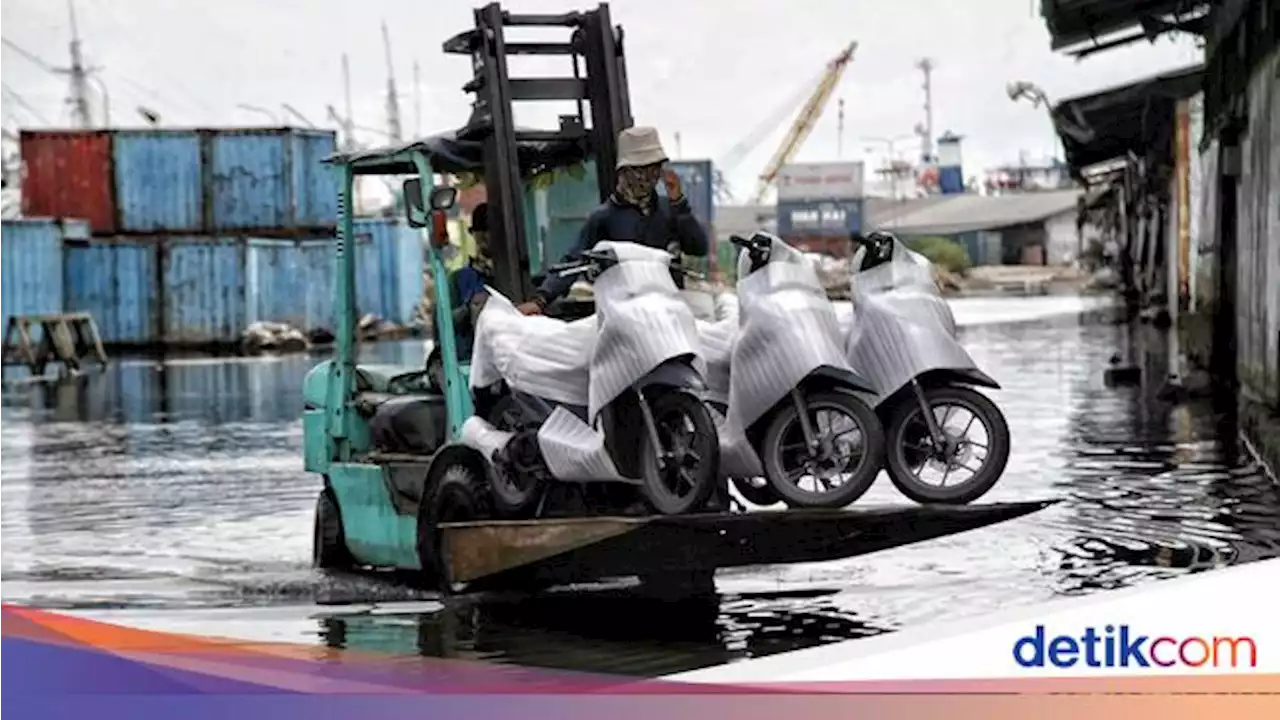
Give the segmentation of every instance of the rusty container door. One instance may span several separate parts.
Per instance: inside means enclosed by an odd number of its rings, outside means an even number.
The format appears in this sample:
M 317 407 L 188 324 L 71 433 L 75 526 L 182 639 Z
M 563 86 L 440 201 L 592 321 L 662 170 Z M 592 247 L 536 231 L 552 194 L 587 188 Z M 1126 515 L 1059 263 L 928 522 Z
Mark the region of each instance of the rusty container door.
M 22 186 L 22 213 L 27 217 L 78 218 L 86 220 L 94 234 L 112 234 L 116 232 L 117 219 L 113 183 L 112 160 L 112 138 L 108 131 L 23 131 L 20 135 L 20 148 L 24 171 Z

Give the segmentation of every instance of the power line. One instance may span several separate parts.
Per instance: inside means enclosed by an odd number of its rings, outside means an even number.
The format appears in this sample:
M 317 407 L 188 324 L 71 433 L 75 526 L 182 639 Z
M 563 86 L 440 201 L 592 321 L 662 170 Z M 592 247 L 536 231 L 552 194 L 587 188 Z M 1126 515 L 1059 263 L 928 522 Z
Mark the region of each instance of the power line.
M 4 46 L 9 48 L 23 57 L 33 64 L 52 74 L 59 74 L 58 70 L 31 52 L 18 45 L 7 38 L 0 38 Z
M 52 124 L 38 111 L 29 103 L 25 99 L 22 95 L 11 89 L 7 84 L 2 84 L 3 92 L 9 96 L 13 101 L 39 121 L 47 125 Z

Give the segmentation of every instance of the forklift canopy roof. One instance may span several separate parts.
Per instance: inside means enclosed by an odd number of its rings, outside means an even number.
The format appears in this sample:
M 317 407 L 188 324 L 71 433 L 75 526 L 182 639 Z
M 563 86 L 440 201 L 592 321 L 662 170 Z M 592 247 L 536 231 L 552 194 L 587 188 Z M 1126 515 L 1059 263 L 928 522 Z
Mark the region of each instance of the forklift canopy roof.
M 417 139 L 400 144 L 331 155 L 323 162 L 352 166 L 355 173 L 360 175 L 397 174 L 414 174 L 418 171 L 413 165 L 411 154 L 416 151 L 424 152 L 435 171 L 448 173 L 471 172 L 483 170 L 483 134 L 477 134 L 473 128 L 468 128 L 466 137 L 458 131 Z M 517 142 L 517 152 L 522 176 L 532 176 L 551 169 L 573 165 L 584 160 L 587 154 L 584 141 L 576 139 L 522 139 Z

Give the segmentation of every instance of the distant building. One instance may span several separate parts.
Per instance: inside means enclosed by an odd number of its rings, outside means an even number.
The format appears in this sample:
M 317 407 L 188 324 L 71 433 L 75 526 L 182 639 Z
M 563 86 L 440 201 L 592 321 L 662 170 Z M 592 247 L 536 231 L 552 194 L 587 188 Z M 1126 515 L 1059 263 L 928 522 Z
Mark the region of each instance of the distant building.
M 974 265 L 1024 264 L 1037 265 L 1068 265 L 1078 258 L 1087 239 L 1077 229 L 1077 207 L 1083 193 L 1079 189 L 986 196 L 971 194 L 935 195 L 911 199 L 866 198 L 866 229 L 888 229 L 906 240 L 927 237 L 944 237 L 964 246 Z M 776 209 L 772 206 L 721 206 L 717 208 L 716 238 L 726 244 L 730 235 L 745 235 L 758 230 L 776 232 Z M 836 255 L 847 253 L 847 244 L 832 243 L 826 248 L 806 248 Z

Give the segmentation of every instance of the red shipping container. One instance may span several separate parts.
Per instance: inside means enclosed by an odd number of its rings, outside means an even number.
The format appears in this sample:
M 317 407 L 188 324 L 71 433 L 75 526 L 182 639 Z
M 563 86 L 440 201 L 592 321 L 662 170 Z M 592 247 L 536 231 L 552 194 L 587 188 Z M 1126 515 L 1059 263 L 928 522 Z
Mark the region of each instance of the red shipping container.
M 111 134 L 107 131 L 21 131 L 20 144 L 23 167 L 22 193 L 22 211 L 25 216 L 78 218 L 87 220 L 94 234 L 111 234 L 116 232 L 116 216 L 113 187 Z

